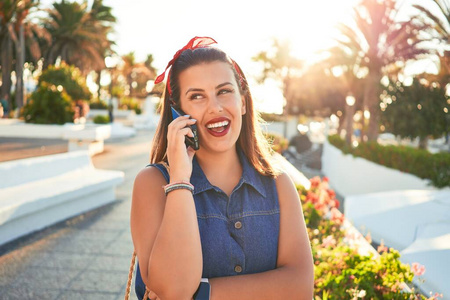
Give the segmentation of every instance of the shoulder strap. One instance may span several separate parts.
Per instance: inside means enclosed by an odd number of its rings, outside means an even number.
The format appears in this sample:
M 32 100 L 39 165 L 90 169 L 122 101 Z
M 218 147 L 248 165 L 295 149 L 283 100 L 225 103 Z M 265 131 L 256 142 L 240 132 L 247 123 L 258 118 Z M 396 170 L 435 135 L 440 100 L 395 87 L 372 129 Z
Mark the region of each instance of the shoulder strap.
M 169 169 L 169 165 L 165 162 L 164 161 L 156 164 L 150 164 L 145 167 L 149 167 L 152 166 L 158 168 L 159 170 L 162 174 L 168 183 L 170 182 Z

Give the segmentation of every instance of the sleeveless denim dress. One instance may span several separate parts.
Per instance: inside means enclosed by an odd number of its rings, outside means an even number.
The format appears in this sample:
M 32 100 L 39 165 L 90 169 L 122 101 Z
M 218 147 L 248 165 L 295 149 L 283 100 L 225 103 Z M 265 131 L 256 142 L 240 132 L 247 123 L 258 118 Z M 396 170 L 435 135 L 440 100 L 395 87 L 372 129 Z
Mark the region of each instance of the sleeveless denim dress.
M 202 248 L 203 262 L 202 278 L 210 278 L 257 273 L 275 269 L 277 261 L 280 215 L 278 196 L 274 179 L 260 174 L 254 169 L 242 151 L 238 151 L 241 164 L 243 168 L 242 178 L 232 192 L 230 197 L 218 187 L 212 185 L 206 177 L 194 156 L 193 163 L 193 169 L 190 182 L 195 186 L 194 197 Z M 145 285 L 142 280 L 138 263 L 136 274 L 135 287 L 137 298 L 142 299 L 145 292 Z M 151 164 L 161 171 L 168 183 L 169 175 L 165 167 L 160 164 Z

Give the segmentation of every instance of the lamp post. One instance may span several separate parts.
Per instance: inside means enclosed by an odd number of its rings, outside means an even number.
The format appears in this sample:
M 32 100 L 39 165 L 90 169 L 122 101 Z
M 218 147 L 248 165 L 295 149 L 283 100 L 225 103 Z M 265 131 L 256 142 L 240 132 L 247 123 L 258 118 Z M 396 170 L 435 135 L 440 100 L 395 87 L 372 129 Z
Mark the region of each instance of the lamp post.
M 353 117 L 355 113 L 355 106 L 354 106 L 356 101 L 355 97 L 350 94 L 346 96 L 346 108 L 345 106 L 346 114 L 346 141 L 348 145 L 351 145 L 352 141 L 353 129 Z
M 117 63 L 117 59 L 114 57 L 109 56 L 105 58 L 105 64 L 109 72 L 110 80 L 109 86 L 108 89 L 109 94 L 108 109 L 109 122 L 113 124 L 114 119 L 113 110 L 114 110 L 112 98 L 112 93 L 114 78 L 114 73 Z

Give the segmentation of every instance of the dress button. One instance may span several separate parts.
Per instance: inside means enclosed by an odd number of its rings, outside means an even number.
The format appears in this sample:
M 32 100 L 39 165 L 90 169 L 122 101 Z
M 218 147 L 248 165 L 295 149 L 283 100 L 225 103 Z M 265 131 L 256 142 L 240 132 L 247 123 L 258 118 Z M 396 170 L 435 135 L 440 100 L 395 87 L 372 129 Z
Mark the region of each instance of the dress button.
M 236 271 L 234 272 L 241 273 L 242 271 L 242 267 L 240 265 L 236 265 L 234 269 Z
M 237 223 L 236 221 L 234 225 L 236 229 L 241 229 L 242 227 L 242 223 L 239 221 L 237 221 Z

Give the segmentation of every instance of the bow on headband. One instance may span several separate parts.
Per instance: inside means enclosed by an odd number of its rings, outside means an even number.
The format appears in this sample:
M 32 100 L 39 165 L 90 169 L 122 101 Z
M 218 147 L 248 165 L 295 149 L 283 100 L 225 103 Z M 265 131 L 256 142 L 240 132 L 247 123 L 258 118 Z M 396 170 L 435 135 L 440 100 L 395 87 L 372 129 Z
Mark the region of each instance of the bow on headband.
M 165 74 L 168 68 L 172 66 L 176 59 L 180 56 L 182 52 L 188 49 L 194 50 L 194 49 L 207 47 L 213 44 L 217 44 L 217 42 L 213 39 L 209 37 L 194 37 L 188 42 L 189 43 L 176 52 L 173 58 L 168 64 L 165 69 L 166 70 L 155 79 L 154 83 L 157 84 L 163 81 L 165 77 Z M 167 80 L 167 84 L 166 84 L 168 89 L 169 95 L 172 95 L 172 91 L 170 87 L 170 72 Z

